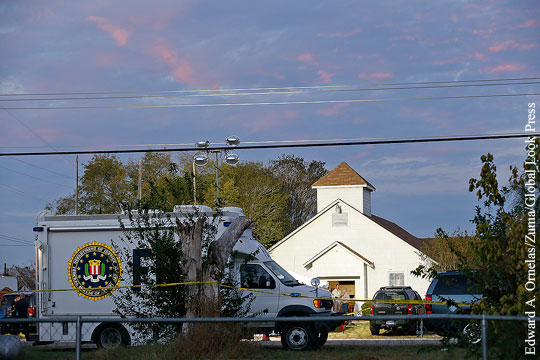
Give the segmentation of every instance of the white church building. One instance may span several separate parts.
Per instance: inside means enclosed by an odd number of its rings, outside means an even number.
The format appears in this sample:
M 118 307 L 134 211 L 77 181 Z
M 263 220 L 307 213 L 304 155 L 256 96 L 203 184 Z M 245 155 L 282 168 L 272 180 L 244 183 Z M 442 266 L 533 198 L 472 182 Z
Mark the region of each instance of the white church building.
M 311 186 L 317 191 L 317 214 L 308 221 L 269 249 L 271 256 L 286 269 L 307 278 L 317 277 L 330 283 L 331 289 L 339 283 L 341 289 L 347 288 L 349 294 L 358 299 L 371 299 L 376 291 L 383 286 L 410 286 L 424 297 L 430 281 L 411 275 L 411 271 L 423 262 L 420 256 L 424 241 L 412 235 L 394 223 L 371 213 L 371 194 L 376 188 L 344 162 L 343 162 Z

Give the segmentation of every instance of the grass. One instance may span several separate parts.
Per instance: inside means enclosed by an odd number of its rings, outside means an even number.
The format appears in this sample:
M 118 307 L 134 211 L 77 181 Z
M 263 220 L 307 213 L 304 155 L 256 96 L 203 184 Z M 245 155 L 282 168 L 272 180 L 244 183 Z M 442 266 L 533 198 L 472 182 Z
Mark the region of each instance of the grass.
M 219 353 L 212 356 L 203 357 L 206 359 L 240 359 L 313 360 L 313 358 L 325 360 L 345 359 L 368 360 L 390 359 L 401 360 L 418 360 L 419 355 L 424 360 L 446 360 L 463 359 L 465 354 L 464 350 L 457 348 L 452 348 L 445 350 L 438 346 L 394 346 L 378 347 L 340 346 L 324 347 L 320 350 L 299 352 L 287 351 L 277 347 L 252 346 L 244 351 L 244 353 L 234 357 L 222 357 Z M 112 359 L 116 360 L 139 359 L 190 359 L 185 354 L 179 355 L 172 346 L 153 345 L 155 346 L 140 346 L 124 348 L 113 350 L 99 350 L 87 349 L 83 350 L 81 358 L 85 360 L 93 360 Z M 63 350 L 42 349 L 27 347 L 18 359 L 31 360 L 36 359 L 45 360 L 60 359 L 74 359 L 75 349 Z
M 342 340 L 347 339 L 415 339 L 417 338 L 416 334 L 409 334 L 404 331 L 404 329 L 399 328 L 395 330 L 388 330 L 380 329 L 380 335 L 371 335 L 368 321 L 356 321 L 346 326 L 345 331 L 337 331 L 329 333 L 329 339 L 338 339 Z M 432 333 L 425 333 L 423 336 L 424 339 L 438 339 L 440 337 Z

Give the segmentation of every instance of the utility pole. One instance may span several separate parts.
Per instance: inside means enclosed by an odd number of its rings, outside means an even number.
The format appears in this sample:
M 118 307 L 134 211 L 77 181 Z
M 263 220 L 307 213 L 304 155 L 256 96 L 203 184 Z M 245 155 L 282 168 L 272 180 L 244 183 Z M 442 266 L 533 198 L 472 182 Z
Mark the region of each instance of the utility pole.
M 79 157 L 77 154 L 76 159 L 76 183 L 75 202 L 76 202 L 75 211 L 77 216 L 79 213 L 79 199 L 78 201 L 79 195 L 79 190 L 78 179 L 79 181 L 78 169 Z
M 140 158 L 139 167 L 139 183 L 138 188 L 139 186 L 138 198 L 140 202 L 142 199 L 142 157 Z
M 195 161 L 192 162 L 193 168 L 193 189 L 194 205 L 197 205 L 196 194 L 196 168 Z

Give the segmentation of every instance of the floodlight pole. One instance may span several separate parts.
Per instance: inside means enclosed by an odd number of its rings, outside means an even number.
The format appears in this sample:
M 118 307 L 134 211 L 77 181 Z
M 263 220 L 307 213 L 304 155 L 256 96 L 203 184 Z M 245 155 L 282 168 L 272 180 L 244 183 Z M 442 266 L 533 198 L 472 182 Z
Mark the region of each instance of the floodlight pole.
M 220 207 L 219 186 L 219 171 L 224 172 L 219 168 L 220 162 L 220 155 L 225 155 L 227 164 L 233 165 L 237 163 L 239 157 L 235 154 L 230 154 L 228 150 L 208 149 L 210 142 L 207 140 L 204 141 L 200 141 L 196 143 L 197 148 L 201 149 L 206 155 L 203 155 L 199 153 L 193 157 L 194 190 L 194 202 L 196 206 L 196 173 L 195 166 L 204 166 L 208 161 L 207 154 L 214 153 L 215 155 L 215 175 L 216 197 L 215 203 L 217 208 Z M 231 136 L 226 139 L 226 144 L 232 148 L 236 147 L 240 143 L 240 139 L 236 136 Z M 232 161 L 228 156 L 232 155 Z

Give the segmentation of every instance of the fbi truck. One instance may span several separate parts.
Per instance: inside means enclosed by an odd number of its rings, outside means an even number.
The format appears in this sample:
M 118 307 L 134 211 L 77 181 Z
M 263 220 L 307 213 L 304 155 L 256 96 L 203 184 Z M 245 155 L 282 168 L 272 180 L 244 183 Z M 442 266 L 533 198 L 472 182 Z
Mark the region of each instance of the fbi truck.
M 52 319 L 73 316 L 109 319 L 119 316 L 113 312 L 116 308 L 114 301 L 114 286 L 132 286 L 135 279 L 128 278 L 128 274 L 122 272 L 122 261 L 117 253 L 120 246 L 134 256 L 132 260 L 134 264 L 140 263 L 141 249 L 129 248 L 133 246 L 123 240 L 123 232 L 133 230 L 127 213 L 117 214 L 73 215 L 39 215 L 34 228 L 35 236 L 37 279 L 37 319 Z M 304 316 L 330 316 L 332 307 L 331 295 L 327 290 L 303 284 L 298 281 L 272 259 L 264 247 L 252 237 L 252 231 L 248 227 L 240 237 L 233 249 L 233 275 L 242 288 L 255 290 L 243 290 L 253 295 L 249 311 L 254 316 L 269 318 L 268 322 L 256 323 L 260 334 L 280 333 L 283 346 L 290 349 L 318 348 L 326 342 L 328 332 L 340 324 L 335 322 L 302 322 L 288 323 L 272 321 L 275 317 Z M 83 323 L 81 334 L 83 342 L 94 342 L 100 347 L 106 348 L 137 343 L 137 335 L 133 329 L 121 322 L 113 323 Z M 205 205 L 178 205 L 170 215 L 171 219 L 182 221 L 199 216 L 204 216 L 215 221 L 217 239 L 235 219 L 244 215 L 242 209 L 234 207 L 223 207 L 218 214 Z M 76 327 L 74 323 L 39 323 L 39 342 L 76 341 Z M 72 289 L 72 291 L 53 291 L 60 289 Z

